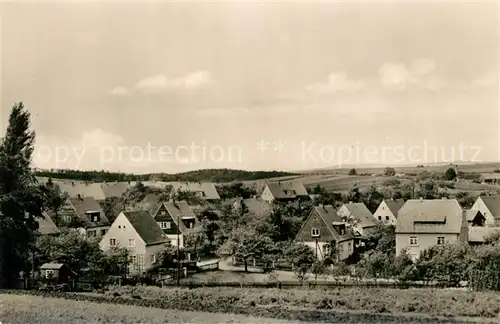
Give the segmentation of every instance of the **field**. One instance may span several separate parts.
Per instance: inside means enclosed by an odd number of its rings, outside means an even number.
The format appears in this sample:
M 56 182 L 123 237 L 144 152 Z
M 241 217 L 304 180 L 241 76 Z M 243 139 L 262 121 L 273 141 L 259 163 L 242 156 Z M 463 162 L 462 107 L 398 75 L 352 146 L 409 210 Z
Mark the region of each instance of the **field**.
M 57 324 L 80 323 L 124 323 L 128 324 L 145 323 L 260 323 L 262 319 L 246 316 L 230 314 L 212 314 L 200 312 L 176 311 L 127 305 L 101 304 L 96 303 L 52 298 L 46 298 L 39 296 L 0 295 L 0 321 L 7 324 L 25 324 L 46 323 Z M 292 322 L 273 319 L 266 319 L 267 323 L 279 324 Z
M 411 289 L 402 290 L 375 288 L 371 289 L 349 288 L 326 290 L 298 290 L 223 288 L 175 289 L 140 286 L 142 287 L 113 287 L 105 293 L 50 293 L 11 291 L 0 295 L 0 320 L 5 323 L 161 323 L 304 323 L 308 322 L 323 323 L 496 323 L 498 319 L 500 296 L 492 293 L 476 293 L 454 290 Z

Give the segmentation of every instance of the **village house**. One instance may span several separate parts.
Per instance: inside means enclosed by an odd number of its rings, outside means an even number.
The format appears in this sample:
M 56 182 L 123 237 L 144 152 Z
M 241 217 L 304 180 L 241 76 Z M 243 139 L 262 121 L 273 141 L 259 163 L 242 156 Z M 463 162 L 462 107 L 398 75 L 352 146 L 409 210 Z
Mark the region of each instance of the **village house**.
M 220 200 L 220 197 L 217 191 L 216 187 L 214 183 L 206 182 L 175 182 L 171 183 L 172 187 L 172 196 L 180 191 L 194 193 L 198 197 L 204 200 L 211 202 L 215 202 Z
M 500 195 L 493 196 L 479 196 L 471 208 L 472 209 L 479 210 L 484 216 L 486 220 L 485 222 L 485 226 L 498 227 L 500 226 Z
M 314 207 L 296 237 L 295 242 L 307 245 L 312 248 L 315 252 L 317 259 L 321 260 L 330 255 L 333 249 L 336 253 L 337 260 L 344 260 L 354 253 L 354 239 L 346 224 L 337 213 L 332 205 L 321 206 Z
M 142 273 L 152 267 L 156 262 L 156 258 L 157 254 L 165 250 L 166 246 L 170 245 L 169 241 L 165 236 L 162 229 L 160 227 L 147 211 L 123 211 L 117 217 L 107 232 L 102 238 L 99 244 L 104 253 L 113 249 L 124 248 L 128 250 L 131 257 L 130 272 L 132 274 Z
M 395 225 L 396 221 L 397 213 L 404 204 L 404 199 L 383 199 L 379 206 L 373 215 L 375 219 L 387 225 Z
M 102 189 L 102 183 L 81 181 L 66 180 L 60 179 L 52 179 L 53 183 L 58 185 L 62 192 L 66 192 L 70 198 L 85 197 L 91 197 L 100 202 L 104 201 L 106 197 Z M 37 180 L 41 183 L 46 183 L 49 179 L 45 177 L 37 177 Z
M 273 208 L 269 202 L 255 198 L 249 198 L 245 199 L 241 198 L 236 198 L 232 205 L 234 209 L 240 212 L 244 210 L 258 217 L 263 217 L 268 215 L 272 212 Z
M 310 198 L 308 193 L 302 182 L 298 181 L 280 181 L 276 182 L 266 182 L 266 183 L 261 195 L 261 199 L 269 203 L 277 202 L 279 203 L 284 202 L 288 202 L 296 200 L 309 200 Z
M 341 219 L 349 224 L 352 228 L 354 230 L 364 237 L 376 229 L 377 223 L 374 217 L 367 207 L 362 203 L 354 203 L 350 202 L 341 206 L 337 212 Z
M 46 235 L 53 236 L 60 234 L 60 230 L 46 212 L 43 212 L 41 217 L 35 217 L 35 219 L 38 224 L 38 233 L 42 235 Z
M 468 242 L 468 227 L 466 214 L 456 199 L 429 200 L 419 199 L 414 200 L 408 200 L 398 212 L 395 232 L 396 236 L 396 254 L 399 255 L 403 250 L 407 250 L 407 252 L 413 260 L 417 259 L 421 252 L 435 245 L 443 245 L 447 243 L 451 243 Z
M 152 214 L 152 216 L 165 235 L 170 241 L 172 245 L 177 246 L 177 240 L 179 236 L 179 246 L 184 247 L 184 235 L 188 233 L 198 225 L 198 221 L 196 215 L 190 207 L 185 201 L 172 201 L 159 203 L 156 209 Z
M 468 225 L 474 227 L 483 227 L 485 226 L 485 222 L 486 220 L 484 216 L 479 210 L 474 209 L 464 210 Z
M 472 226 L 474 227 L 469 227 L 468 236 L 468 241 L 470 245 L 479 245 L 487 243 L 487 239 L 497 232 L 500 233 L 500 227 L 490 227 Z
M 485 173 L 481 174 L 481 182 L 484 184 L 489 184 L 491 185 L 500 184 L 500 173 Z
M 81 229 L 85 232 L 87 237 L 90 238 L 100 239 L 106 232 L 110 226 L 110 222 L 105 215 L 99 203 L 92 197 L 87 197 L 79 196 L 75 198 L 71 197 L 67 199 L 57 216 L 58 220 L 67 227 Z

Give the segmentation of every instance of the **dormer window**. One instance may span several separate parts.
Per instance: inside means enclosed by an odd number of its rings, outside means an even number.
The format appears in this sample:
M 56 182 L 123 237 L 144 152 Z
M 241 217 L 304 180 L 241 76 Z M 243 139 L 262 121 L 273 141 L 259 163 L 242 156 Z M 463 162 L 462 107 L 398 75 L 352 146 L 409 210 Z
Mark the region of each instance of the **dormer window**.
M 319 237 L 320 235 L 320 229 L 318 228 L 312 228 L 311 231 L 311 236 L 314 237 Z
M 100 220 L 100 214 L 99 212 L 91 211 L 87 211 L 86 214 L 92 223 L 93 222 L 99 222 Z

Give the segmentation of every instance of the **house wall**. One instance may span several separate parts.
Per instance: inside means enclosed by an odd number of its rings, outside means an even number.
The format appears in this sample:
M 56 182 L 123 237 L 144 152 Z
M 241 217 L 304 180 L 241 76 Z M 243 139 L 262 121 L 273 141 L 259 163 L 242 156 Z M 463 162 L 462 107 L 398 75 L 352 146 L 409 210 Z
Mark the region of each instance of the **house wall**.
M 353 254 L 354 248 L 354 243 L 352 239 L 347 241 L 342 241 L 337 244 L 337 251 L 339 260 L 344 260 Z M 318 260 L 324 260 L 324 245 L 330 244 L 331 241 L 324 242 L 324 241 L 317 241 L 317 245 L 315 241 L 309 241 L 300 243 L 308 246 L 313 250 L 315 255 L 316 255 Z
M 270 203 L 272 203 L 274 201 L 274 197 L 271 192 L 267 185 L 266 186 L 261 195 L 261 199 Z
M 311 232 L 312 228 L 320 228 L 320 235 L 318 240 L 324 242 L 329 242 L 334 239 L 334 238 L 323 220 L 317 213 L 315 210 L 313 210 L 299 233 L 296 238 L 297 241 L 306 242 L 315 242 L 316 238 L 311 236 Z
M 163 204 L 162 204 L 157 213 L 154 217 L 155 220 L 161 228 L 160 223 L 163 222 L 169 222 L 170 224 L 170 228 L 168 229 L 162 229 L 165 234 L 170 235 L 177 234 L 178 230 L 178 227 L 172 217 L 167 210 Z
M 110 239 L 116 239 L 116 248 L 125 248 L 128 250 L 131 257 L 135 256 L 135 263 L 131 264 L 129 269 L 130 273 L 136 273 L 142 271 L 142 267 L 140 267 L 141 259 L 143 259 L 146 265 L 146 247 L 142 239 L 128 220 L 123 213 L 120 213 L 107 232 L 102 238 L 99 244 L 102 251 L 107 251 L 113 248 L 110 244 Z M 133 239 L 135 242 L 135 246 L 129 246 L 129 239 Z
M 459 234 L 419 234 L 421 233 L 414 234 L 412 233 L 408 234 L 404 234 L 396 233 L 396 255 L 400 255 L 402 250 L 407 248 L 407 253 L 415 260 L 419 256 L 421 252 L 437 244 L 437 237 L 445 237 L 445 243 L 458 243 L 459 239 Z M 417 237 L 418 241 L 418 246 L 410 246 L 409 241 L 410 237 Z
M 495 226 L 495 221 L 489 210 L 480 197 L 478 197 L 478 198 L 475 202 L 471 208 L 471 209 L 475 209 L 480 211 L 482 213 L 486 220 L 485 222 L 485 226 L 487 226 L 491 227 Z
M 177 234 L 167 234 L 166 236 L 170 241 L 173 246 L 177 246 Z M 180 234 L 179 237 L 179 245 L 182 249 L 184 247 L 183 234 Z
M 110 226 L 100 226 L 98 227 L 93 227 L 86 230 L 86 234 L 88 238 L 95 238 L 99 239 L 103 237 L 108 230 L 109 230 Z M 102 231 L 104 231 L 104 235 L 103 233 Z M 93 234 L 94 233 L 96 234 Z
M 396 218 L 395 216 L 387 205 L 385 201 L 382 201 L 382 202 L 377 209 L 374 214 L 375 219 L 387 225 L 395 225 L 396 223 Z M 387 219 L 388 216 L 388 221 Z
M 153 266 L 157 259 L 156 255 L 167 247 L 168 244 L 155 244 L 157 245 L 152 245 L 146 246 L 144 261 L 145 270 L 146 269 L 148 269 Z M 155 256 L 154 260 L 153 256 Z

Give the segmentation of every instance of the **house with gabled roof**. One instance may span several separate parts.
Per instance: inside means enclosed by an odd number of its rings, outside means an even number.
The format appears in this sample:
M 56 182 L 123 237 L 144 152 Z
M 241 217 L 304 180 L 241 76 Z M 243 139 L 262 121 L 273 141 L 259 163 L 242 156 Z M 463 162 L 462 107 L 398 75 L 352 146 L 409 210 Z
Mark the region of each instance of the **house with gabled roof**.
M 348 227 L 348 224 L 343 221 L 332 205 L 324 205 L 314 207 L 295 238 L 295 242 L 310 246 L 315 252 L 316 257 L 321 260 L 330 255 L 332 250 L 336 251 L 337 259 L 344 260 L 354 253 L 354 236 Z
M 273 210 L 273 206 L 268 202 L 260 199 L 254 198 L 245 198 L 247 199 L 240 198 L 236 198 L 233 203 L 233 206 L 236 210 L 241 211 L 245 210 L 250 213 L 258 217 L 263 217 L 269 215 Z
M 35 217 L 35 219 L 38 224 L 38 233 L 42 235 L 56 235 L 60 234 L 60 230 L 46 212 L 43 212 L 41 216 L 42 217 Z
M 469 226 L 476 227 L 484 227 L 486 219 L 485 218 L 481 211 L 474 209 L 464 210 L 464 212 Z
M 217 191 L 216 187 L 214 183 L 206 182 L 173 182 L 169 184 L 172 185 L 172 195 L 180 191 L 189 192 L 193 193 L 198 197 L 204 200 L 211 201 L 217 201 L 221 199 Z
M 341 219 L 349 224 L 358 233 L 363 236 L 367 235 L 376 229 L 378 224 L 370 211 L 364 203 L 356 203 L 350 202 L 341 206 L 337 212 Z
M 404 199 L 384 199 L 380 204 L 376 211 L 375 211 L 373 215 L 375 219 L 384 224 L 389 225 L 395 225 L 396 221 L 397 213 L 404 203 Z
M 91 197 L 98 201 L 104 201 L 106 197 L 101 187 L 101 183 L 93 182 L 78 181 L 58 179 L 52 179 L 52 183 L 59 185 L 62 192 L 67 192 L 68 196 L 72 198 L 75 198 L 79 196 Z M 39 177 L 38 179 L 40 183 L 44 183 L 48 181 L 48 178 Z
M 92 238 L 99 238 L 103 236 L 110 226 L 110 223 L 103 211 L 98 201 L 91 197 L 77 196 L 79 197 L 69 197 L 63 205 L 57 216 L 58 220 L 64 226 L 71 228 L 80 228 L 85 230 L 87 237 Z
M 102 238 L 99 244 L 101 249 L 105 252 L 118 248 L 126 248 L 129 252 L 132 261 L 129 269 L 132 274 L 142 273 L 154 266 L 158 254 L 165 250 L 166 247 L 170 245 L 170 241 L 165 236 L 163 231 L 147 211 L 123 211 L 117 217 L 107 232 Z
M 429 200 L 419 199 L 408 200 L 398 212 L 397 221 L 395 230 L 396 240 L 396 254 L 399 255 L 402 250 L 406 250 L 414 261 L 419 257 L 421 252 L 435 245 L 443 245 L 449 243 L 464 243 L 468 242 L 468 234 L 469 228 L 467 223 L 466 212 L 462 208 L 456 199 Z
M 469 226 L 468 237 L 468 243 L 471 245 L 481 245 L 487 243 L 487 239 L 496 233 L 500 233 L 500 227 L 491 227 L 473 226 Z
M 484 216 L 486 220 L 485 222 L 485 226 L 489 226 L 496 227 L 500 226 L 500 195 L 495 195 L 493 196 L 479 196 L 471 208 L 472 209 L 479 210 Z
M 172 245 L 177 245 L 178 234 L 179 232 L 179 243 L 180 247 L 184 247 L 184 235 L 190 232 L 190 230 L 194 229 L 199 226 L 199 222 L 195 213 L 185 201 L 172 201 L 159 203 L 156 209 L 152 214 L 152 216 L 167 238 L 171 241 Z
M 287 202 L 296 200 L 300 199 L 305 200 L 309 200 L 310 198 L 308 193 L 302 182 L 295 180 L 290 181 L 282 181 L 266 182 L 260 198 L 265 201 L 269 203 L 278 202 Z

